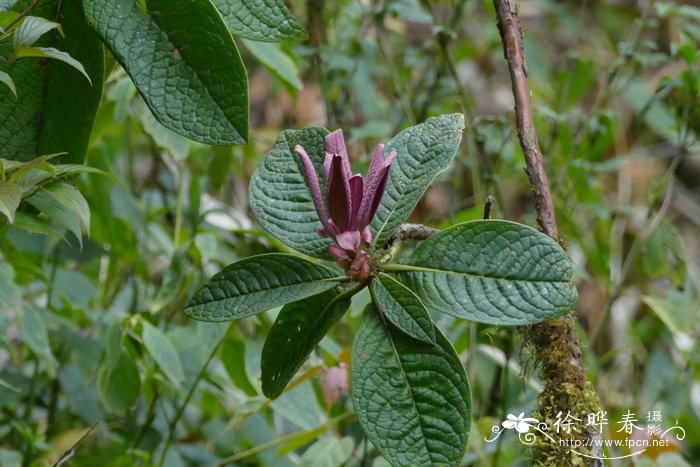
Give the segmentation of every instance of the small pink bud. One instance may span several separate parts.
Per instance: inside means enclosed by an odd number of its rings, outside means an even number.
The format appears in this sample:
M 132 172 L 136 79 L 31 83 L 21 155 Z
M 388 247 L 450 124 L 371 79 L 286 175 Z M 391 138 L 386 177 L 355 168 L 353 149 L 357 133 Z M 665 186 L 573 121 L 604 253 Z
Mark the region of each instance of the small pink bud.
M 348 365 L 342 361 L 339 365 L 328 369 L 325 374 L 322 390 L 324 399 L 329 409 L 332 407 L 339 398 L 342 391 L 349 391 Z

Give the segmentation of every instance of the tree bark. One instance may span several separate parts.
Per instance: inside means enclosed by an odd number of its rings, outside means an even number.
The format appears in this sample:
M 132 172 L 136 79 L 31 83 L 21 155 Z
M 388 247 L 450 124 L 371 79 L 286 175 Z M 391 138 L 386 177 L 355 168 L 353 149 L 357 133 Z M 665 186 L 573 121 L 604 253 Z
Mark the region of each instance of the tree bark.
M 551 428 L 558 415 L 563 419 L 568 413 L 581 420 L 577 426 L 579 431 L 563 435 L 569 438 L 578 438 L 590 446 L 591 440 L 601 437 L 595 429 L 587 431 L 585 426 L 587 415 L 600 411 L 597 394 L 586 377 L 578 337 L 575 330 L 574 313 L 522 329 L 526 345 L 530 347 L 540 368 L 545 390 L 539 395 L 535 416 Z M 518 138 L 526 160 L 526 171 L 533 193 L 538 223 L 542 231 L 561 244 L 550 187 L 536 133 L 521 28 L 518 18 L 516 0 L 494 0 L 498 26 L 511 79 L 515 105 L 515 112 Z M 553 444 L 549 440 L 538 437 L 533 453 L 533 465 L 578 466 L 582 465 L 595 466 L 602 465 L 601 461 L 588 456 L 601 457 L 600 449 L 583 448 L 577 449 L 582 455 L 571 452 L 569 448 Z

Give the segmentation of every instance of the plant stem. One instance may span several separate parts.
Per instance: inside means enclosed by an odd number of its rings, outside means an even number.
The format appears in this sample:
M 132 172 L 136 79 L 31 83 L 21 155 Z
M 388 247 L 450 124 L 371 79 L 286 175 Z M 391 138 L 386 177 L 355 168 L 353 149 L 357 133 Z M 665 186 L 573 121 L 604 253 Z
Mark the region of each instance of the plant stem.
M 26 424 L 30 421 L 35 395 L 36 384 L 39 372 L 39 363 L 38 358 L 34 363 L 33 371 L 24 412 L 23 416 L 23 420 Z M 23 452 L 23 456 L 22 466 L 25 467 L 30 465 L 33 452 L 33 440 L 27 440 L 27 443 Z
M 9 23 L 5 29 L 5 31 L 9 31 L 33 10 L 39 6 L 41 0 L 36 0 L 24 10 L 14 20 Z
M 163 467 L 166 456 L 174 437 L 177 424 L 184 412 L 198 384 L 203 377 L 209 364 L 217 352 L 222 340 L 220 340 L 214 347 L 197 375 L 186 396 L 177 410 L 174 417 L 170 422 L 168 428 L 168 436 L 157 466 Z
M 524 330 L 524 338 L 533 350 L 536 361 L 542 365 L 542 376 L 545 387 L 538 400 L 538 411 L 545 420 L 552 420 L 558 412 L 594 413 L 599 411 L 598 396 L 586 377 L 573 315 L 569 315 L 535 325 Z M 510 75 L 515 106 L 517 132 L 526 163 L 526 171 L 533 191 L 538 223 L 543 232 L 556 241 L 561 243 L 550 187 L 536 133 L 524 51 L 522 31 L 517 14 L 517 3 L 511 0 L 494 0 L 498 26 Z M 542 445 L 534 448 L 532 461 L 536 464 L 540 460 L 556 458 L 560 460 L 560 465 L 600 465 L 600 460 L 575 456 L 566 449 L 555 446 Z M 580 436 L 585 446 L 593 446 L 592 438 L 599 436 L 594 432 L 581 432 Z
M 177 178 L 176 206 L 175 207 L 175 220 L 173 240 L 174 248 L 177 249 L 181 243 L 184 208 L 184 192 L 185 178 L 184 167 L 180 167 L 181 170 L 179 174 L 175 174 Z
M 132 448 L 137 449 L 142 440 L 145 433 L 150 427 L 155 419 L 156 413 L 156 407 L 159 396 L 158 385 L 154 382 L 152 383 L 153 389 L 153 395 L 148 407 L 146 417 L 143 424 L 141 425 L 137 434 L 132 443 Z

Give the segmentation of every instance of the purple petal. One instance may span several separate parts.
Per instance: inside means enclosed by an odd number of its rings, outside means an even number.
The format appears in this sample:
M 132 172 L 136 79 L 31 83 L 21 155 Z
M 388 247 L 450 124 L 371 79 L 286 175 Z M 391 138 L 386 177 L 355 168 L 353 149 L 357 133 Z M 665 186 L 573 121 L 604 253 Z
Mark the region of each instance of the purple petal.
M 361 240 L 362 242 L 367 244 L 371 244 L 373 240 L 373 236 L 369 228 L 370 227 L 366 227 L 362 230 L 361 235 Z
M 347 251 L 354 251 L 360 246 L 361 240 L 361 235 L 359 231 L 347 231 L 339 234 L 335 237 L 337 244 L 342 248 Z
M 347 252 L 342 248 L 338 246 L 334 245 L 329 245 L 327 248 L 328 251 L 335 259 L 340 260 L 350 260 L 350 258 Z
M 328 210 L 330 217 L 338 228 L 340 232 L 347 231 L 350 218 L 350 205 L 351 201 L 349 181 L 342 167 L 342 156 L 335 155 L 332 162 L 327 197 Z
M 374 216 L 381 200 L 385 189 L 391 164 L 397 156 L 396 151 L 392 151 L 386 160 L 384 160 L 384 145 L 380 144 L 376 148 L 368 173 L 364 188 L 364 194 L 358 218 L 360 228 L 369 224 Z
M 326 152 L 334 155 L 338 155 L 342 157 L 343 169 L 348 179 L 352 176 L 348 154 L 346 148 L 342 129 L 338 129 L 328 134 L 325 138 L 325 148 Z
M 349 226 L 349 230 L 359 230 L 358 222 L 358 215 L 361 205 L 363 197 L 363 182 L 362 178 L 359 174 L 353 176 L 349 181 L 351 196 L 351 212 Z
M 330 185 L 330 174 L 331 166 L 333 158 L 333 154 L 327 153 L 325 153 L 324 166 L 323 164 L 324 174 L 324 179 L 326 182 L 327 192 L 327 196 L 328 194 L 328 189 Z
M 328 223 L 329 224 L 328 229 L 327 229 L 331 236 L 333 236 L 333 237 L 339 233 L 340 231 L 331 218 L 330 220 L 329 218 Z
M 296 145 L 294 151 L 299 155 L 301 159 L 307 185 L 311 194 L 316 211 L 322 224 L 326 230 L 331 231 L 329 221 L 324 204 L 317 174 L 312 162 L 308 155 L 302 146 Z
M 371 203 L 370 208 L 364 221 L 364 225 L 368 225 L 371 221 L 375 215 L 379 205 L 384 195 L 388 178 L 389 176 L 391 165 L 385 168 L 378 185 L 377 185 L 374 196 Z

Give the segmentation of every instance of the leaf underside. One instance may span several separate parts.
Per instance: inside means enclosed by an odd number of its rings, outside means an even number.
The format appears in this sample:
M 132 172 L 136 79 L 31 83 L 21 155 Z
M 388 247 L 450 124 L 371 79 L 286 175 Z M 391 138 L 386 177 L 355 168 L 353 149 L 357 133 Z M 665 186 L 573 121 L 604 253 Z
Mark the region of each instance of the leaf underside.
M 391 323 L 404 333 L 420 341 L 435 344 L 435 333 L 432 319 L 418 297 L 406 287 L 388 275 L 381 273 L 370 284 L 374 305 L 378 307 Z
M 317 294 L 332 288 L 346 278 L 337 271 L 293 255 L 274 253 L 246 258 L 230 265 L 215 275 L 194 294 L 184 311 L 193 318 L 205 321 L 226 321 L 239 319 Z
M 262 159 L 251 178 L 249 190 L 250 207 L 256 218 L 265 229 L 290 247 L 307 255 L 328 258 L 326 250 L 331 241 L 327 238 L 321 238 L 317 232 L 321 225 L 302 171 L 298 156 L 293 151 L 297 143 L 305 149 L 313 162 L 318 174 L 323 174 L 323 161 L 325 154 L 325 146 L 324 137 L 329 133 L 326 129 L 319 127 L 308 127 L 299 131 L 287 130 L 282 132 L 274 146 Z M 325 193 L 325 183 L 321 175 L 321 190 Z
M 556 317 L 572 309 L 577 301 L 577 292 L 572 280 L 572 267 L 563 249 L 549 237 L 528 226 L 501 220 L 483 220 L 456 225 L 430 237 L 399 265 L 387 269 L 396 272 L 396 278 L 414 292 L 428 309 L 479 322 L 504 325 L 521 325 L 539 322 Z
M 258 41 L 275 42 L 305 39 L 307 35 L 287 8 L 282 0 L 212 0 L 213 4 L 217 7 L 230 31 L 235 35 Z
M 352 353 L 351 376 L 352 397 L 357 416 L 369 439 L 393 466 L 459 465 L 465 451 L 471 420 L 471 393 L 464 367 L 449 341 L 436 329 L 436 345 L 423 343 L 409 337 L 383 321 L 373 307 L 369 304 L 354 340 Z
M 83 2 L 88 21 L 127 72 L 156 118 L 163 125 L 181 135 L 206 144 L 229 145 L 246 143 L 248 135 L 248 86 L 246 72 L 235 44 L 218 11 L 208 0 L 148 0 L 145 13 L 137 1 L 130 0 L 93 0 Z
M 402 223 L 407 219 L 434 178 L 450 164 L 459 146 L 464 126 L 464 116 L 460 114 L 450 114 L 431 118 L 420 124 L 404 130 L 387 143 L 385 150 L 386 155 L 396 150 L 398 155 L 392 166 L 385 193 L 371 225 L 372 230 L 375 235 L 374 246 L 381 247 L 388 241 Z
M 262 352 L 261 368 L 262 372 L 262 390 L 267 397 L 273 399 L 279 396 L 313 349 L 321 340 L 334 324 L 338 322 L 350 305 L 350 298 L 333 301 L 342 290 L 339 286 L 335 288 L 293 303 L 288 304 L 283 307 L 268 334 Z

